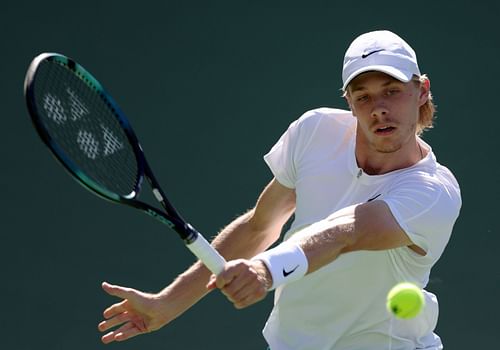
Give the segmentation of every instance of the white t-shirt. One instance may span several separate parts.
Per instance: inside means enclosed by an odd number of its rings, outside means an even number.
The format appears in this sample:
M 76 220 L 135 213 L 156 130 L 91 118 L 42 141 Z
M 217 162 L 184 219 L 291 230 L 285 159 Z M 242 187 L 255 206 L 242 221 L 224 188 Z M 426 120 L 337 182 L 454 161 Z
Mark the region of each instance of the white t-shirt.
M 437 301 L 433 293 L 425 292 L 427 305 L 420 315 L 410 320 L 396 320 L 387 313 L 385 305 L 387 292 L 398 282 L 411 281 L 423 287 L 427 284 L 431 268 L 440 257 L 449 239 L 461 206 L 460 188 L 449 170 L 438 163 L 429 145 L 419 139 L 420 144 L 429 151 L 426 157 L 411 167 L 376 176 L 367 175 L 356 165 L 355 152 L 356 119 L 349 111 L 321 108 L 306 113 L 292 124 L 264 158 L 277 180 L 286 187 L 295 189 L 296 197 L 295 218 L 285 240 L 299 229 L 325 218 L 337 210 L 375 198 L 386 202 L 397 221 L 413 242 L 428 252 L 422 257 L 406 247 L 381 251 L 359 251 L 343 254 L 331 263 L 297 281 L 278 288 L 275 293 L 275 305 L 263 331 L 265 337 L 272 350 L 314 350 L 441 349 L 441 340 L 433 332 L 437 322 L 438 310 Z

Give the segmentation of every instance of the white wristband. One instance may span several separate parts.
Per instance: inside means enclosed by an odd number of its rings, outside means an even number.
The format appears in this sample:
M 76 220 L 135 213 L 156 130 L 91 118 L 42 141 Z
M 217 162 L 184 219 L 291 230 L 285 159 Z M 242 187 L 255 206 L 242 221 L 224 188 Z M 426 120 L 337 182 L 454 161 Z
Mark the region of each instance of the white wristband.
M 307 273 L 308 267 L 308 263 L 307 258 L 300 246 L 297 243 L 285 242 L 274 248 L 259 254 L 252 258 L 252 260 L 260 260 L 264 262 L 271 274 L 273 281 L 270 291 L 280 286 L 297 280 L 303 277 Z

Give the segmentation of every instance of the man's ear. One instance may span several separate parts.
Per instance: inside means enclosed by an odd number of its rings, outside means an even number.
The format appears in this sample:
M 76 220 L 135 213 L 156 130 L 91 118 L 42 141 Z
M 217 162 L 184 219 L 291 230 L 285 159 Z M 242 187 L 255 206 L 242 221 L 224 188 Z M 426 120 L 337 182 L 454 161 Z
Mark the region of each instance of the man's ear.
M 427 101 L 429 99 L 430 89 L 430 82 L 429 78 L 425 77 L 422 77 L 421 79 L 420 90 L 420 97 L 419 95 L 420 101 L 420 106 L 424 105 Z

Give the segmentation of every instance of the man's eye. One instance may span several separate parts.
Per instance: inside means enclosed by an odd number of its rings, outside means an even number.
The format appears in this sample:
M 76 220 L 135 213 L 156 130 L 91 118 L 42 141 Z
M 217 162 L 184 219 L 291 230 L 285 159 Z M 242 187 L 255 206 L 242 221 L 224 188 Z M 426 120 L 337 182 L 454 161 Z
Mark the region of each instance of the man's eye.
M 356 101 L 361 102 L 366 101 L 368 98 L 368 96 L 364 95 L 362 95 L 358 97 L 357 96 Z
M 399 92 L 399 89 L 390 89 L 387 91 L 387 95 L 393 95 Z

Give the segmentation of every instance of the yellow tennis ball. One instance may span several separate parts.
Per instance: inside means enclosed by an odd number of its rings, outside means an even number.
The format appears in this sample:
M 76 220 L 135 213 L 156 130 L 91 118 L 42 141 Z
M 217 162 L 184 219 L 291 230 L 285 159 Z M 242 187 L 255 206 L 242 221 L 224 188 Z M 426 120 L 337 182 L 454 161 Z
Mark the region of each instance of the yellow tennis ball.
M 422 290 L 413 283 L 404 282 L 398 284 L 391 289 L 387 296 L 387 309 L 391 312 L 398 318 L 405 319 L 409 319 L 417 316 L 425 305 L 425 299 Z

